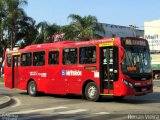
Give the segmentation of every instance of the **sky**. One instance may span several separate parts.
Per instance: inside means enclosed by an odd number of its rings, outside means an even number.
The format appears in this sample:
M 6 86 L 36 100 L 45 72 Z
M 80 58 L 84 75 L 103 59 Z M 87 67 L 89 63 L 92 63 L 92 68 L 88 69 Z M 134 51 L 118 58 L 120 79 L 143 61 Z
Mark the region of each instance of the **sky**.
M 36 22 L 37 23 L 44 21 L 46 21 L 50 24 L 57 23 L 55 24 L 62 25 L 66 25 L 70 23 L 70 21 L 67 17 L 71 14 L 77 14 L 81 16 L 93 15 L 94 17 L 95 15 L 98 20 L 98 22 L 103 23 L 111 24 L 120 25 L 124 26 L 135 25 L 141 29 L 145 29 L 143 28 L 144 24 L 144 21 L 147 21 L 160 19 L 160 0 L 28 0 L 28 5 L 23 7 L 28 16 L 33 18 Z

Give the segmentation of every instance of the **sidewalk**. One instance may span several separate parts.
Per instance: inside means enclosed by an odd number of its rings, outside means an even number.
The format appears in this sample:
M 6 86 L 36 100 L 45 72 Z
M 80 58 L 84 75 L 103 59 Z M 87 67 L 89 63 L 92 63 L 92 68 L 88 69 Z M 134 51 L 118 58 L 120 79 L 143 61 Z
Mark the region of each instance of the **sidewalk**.
M 4 84 L 4 82 L 0 82 L 0 84 Z
M 12 99 L 8 96 L 0 94 L 0 109 L 1 109 L 8 106 L 12 103 Z M 0 82 L 0 85 L 4 85 L 4 82 Z
M 160 81 L 160 79 L 153 79 L 153 81 Z
M 11 105 L 12 101 L 12 99 L 8 96 L 0 94 L 0 109 L 1 109 L 10 105 Z M 0 85 L 4 85 L 4 82 L 0 82 Z
M 2 95 L 0 95 L 0 109 L 1 109 L 8 106 L 12 103 L 12 99 L 8 96 Z

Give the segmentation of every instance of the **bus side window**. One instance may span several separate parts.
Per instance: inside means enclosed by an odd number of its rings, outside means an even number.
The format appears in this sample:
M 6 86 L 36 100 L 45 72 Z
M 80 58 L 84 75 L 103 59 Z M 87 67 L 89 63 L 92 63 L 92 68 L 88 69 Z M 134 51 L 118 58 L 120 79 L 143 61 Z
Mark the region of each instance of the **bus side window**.
M 21 58 L 21 66 L 31 66 L 32 64 L 32 54 L 30 53 L 22 53 Z
M 11 55 L 9 53 L 7 56 L 7 66 L 10 67 L 11 67 Z
M 34 52 L 33 55 L 33 65 L 36 66 L 41 66 L 45 65 L 45 52 L 43 51 L 39 51 L 41 52 Z
M 77 64 L 77 48 L 67 48 L 63 50 L 63 63 L 64 65 Z
M 50 65 L 54 65 L 59 64 L 59 51 L 51 51 L 49 52 L 48 61 L 49 66 Z
M 96 63 L 96 47 L 94 46 L 90 46 L 88 47 L 81 47 L 80 50 L 80 58 L 79 56 L 80 60 L 80 64 L 91 64 Z

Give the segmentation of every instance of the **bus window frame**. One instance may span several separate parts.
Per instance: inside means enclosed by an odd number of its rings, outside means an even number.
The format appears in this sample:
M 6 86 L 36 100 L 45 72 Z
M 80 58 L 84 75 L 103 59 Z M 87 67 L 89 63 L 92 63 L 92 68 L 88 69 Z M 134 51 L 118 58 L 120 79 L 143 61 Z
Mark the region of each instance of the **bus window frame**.
M 60 50 L 49 50 L 47 56 L 48 54 L 48 58 L 47 63 L 49 66 L 56 66 L 60 64 Z M 58 63 L 54 64 L 49 63 L 49 53 L 51 52 L 58 52 Z
M 79 48 L 77 47 L 65 47 L 67 48 L 63 48 L 62 51 L 62 64 L 65 65 L 69 66 L 70 65 L 77 65 L 78 63 Z M 64 50 L 67 49 L 76 49 L 76 54 L 77 52 L 76 58 L 76 60 L 77 58 L 76 63 L 72 64 L 74 63 L 65 64 L 64 61 L 65 57 L 64 59 Z
M 33 52 L 29 51 L 30 52 L 22 52 L 20 58 L 20 66 L 23 67 L 28 67 L 33 66 Z M 31 54 L 31 59 L 30 57 L 31 63 L 31 65 L 26 66 L 22 65 L 22 55 L 25 54 L 26 54 L 29 53 Z
M 83 65 L 90 64 L 88 65 L 93 64 L 97 64 L 97 60 L 98 62 L 97 58 L 97 54 L 98 48 L 97 50 L 97 45 L 89 45 L 87 46 L 80 46 L 79 49 L 79 57 L 78 55 L 79 59 L 79 64 Z M 93 63 L 81 63 L 81 58 L 80 53 L 81 53 L 80 49 L 82 48 L 86 48 L 87 47 L 95 47 L 95 62 Z
M 46 51 L 45 50 L 42 50 L 38 51 L 33 51 L 32 54 L 32 59 L 33 57 L 32 62 L 32 66 L 36 67 L 45 66 L 46 66 Z M 35 58 L 34 60 L 34 53 L 38 53 L 39 52 L 44 52 L 44 62 L 43 60 L 44 64 L 42 65 L 35 65 L 34 62 Z
M 11 66 L 12 68 L 12 54 L 8 53 L 6 56 L 7 61 L 6 62 L 6 66 L 10 68 Z M 9 54 L 11 58 L 10 61 L 10 65 L 8 65 L 8 58 Z

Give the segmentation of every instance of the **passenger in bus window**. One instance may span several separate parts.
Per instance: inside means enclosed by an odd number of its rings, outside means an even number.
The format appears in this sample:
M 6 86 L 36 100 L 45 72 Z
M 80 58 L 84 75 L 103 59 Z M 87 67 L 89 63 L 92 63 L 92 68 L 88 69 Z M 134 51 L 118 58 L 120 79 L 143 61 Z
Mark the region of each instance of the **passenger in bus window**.
M 86 54 L 85 49 L 81 48 L 80 61 L 81 64 L 85 64 L 85 58 Z
M 41 66 L 45 65 L 45 60 L 44 55 L 40 55 L 39 60 L 39 62 L 38 62 L 40 66 Z
M 74 52 L 70 54 L 71 62 L 72 64 L 76 64 L 77 62 L 77 54 L 78 53 Z
M 70 62 L 68 53 L 64 53 L 64 60 L 63 60 L 65 65 L 71 64 L 71 60 Z
M 58 63 L 59 53 L 57 52 L 50 52 L 49 55 L 49 64 L 58 64 L 59 62 Z
M 38 65 L 38 61 L 36 56 L 35 55 L 33 65 L 36 66 Z

